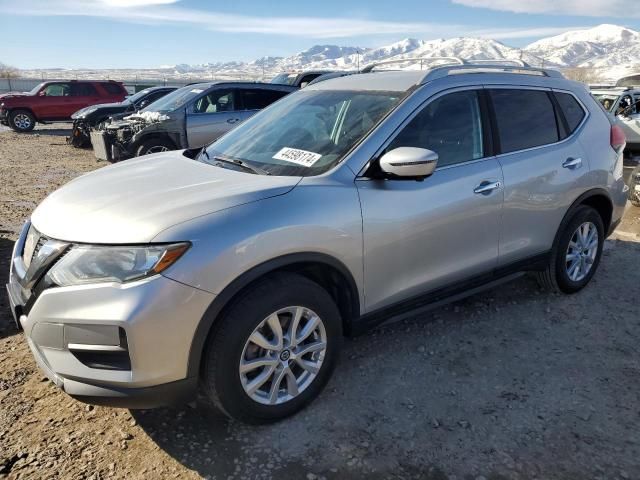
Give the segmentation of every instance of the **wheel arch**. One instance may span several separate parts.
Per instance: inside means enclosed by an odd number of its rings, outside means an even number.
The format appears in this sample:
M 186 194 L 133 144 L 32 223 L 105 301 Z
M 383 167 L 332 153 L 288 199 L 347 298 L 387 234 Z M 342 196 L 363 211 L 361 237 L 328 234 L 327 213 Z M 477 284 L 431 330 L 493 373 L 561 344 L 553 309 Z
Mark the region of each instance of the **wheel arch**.
M 34 118 L 36 122 L 39 122 L 39 118 L 31 107 L 11 107 L 7 109 L 7 117 L 9 117 L 13 112 L 18 111 L 26 111 L 30 113 Z
M 179 147 L 174 138 L 167 132 L 156 131 L 154 132 L 145 133 L 134 141 L 131 146 L 129 150 L 135 154 L 135 153 L 142 144 L 152 139 L 156 138 L 169 141 L 175 148 L 173 149 L 178 149 Z
M 217 320 L 223 316 L 226 310 L 238 296 L 258 281 L 276 272 L 293 272 L 303 275 L 325 288 L 335 301 L 341 313 L 344 333 L 350 335 L 353 320 L 360 315 L 360 302 L 358 289 L 354 278 L 346 266 L 340 261 L 329 255 L 318 253 L 295 253 L 273 259 L 254 267 L 241 275 L 232 282 L 217 295 L 201 319 L 196 329 L 192 342 L 189 355 L 188 377 L 200 375 L 201 361 L 210 335 L 214 332 Z

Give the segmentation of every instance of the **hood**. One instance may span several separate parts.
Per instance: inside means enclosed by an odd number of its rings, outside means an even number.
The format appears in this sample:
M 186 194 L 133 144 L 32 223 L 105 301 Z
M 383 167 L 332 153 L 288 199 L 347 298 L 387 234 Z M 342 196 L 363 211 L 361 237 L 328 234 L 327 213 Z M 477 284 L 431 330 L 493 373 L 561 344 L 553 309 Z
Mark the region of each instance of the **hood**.
M 85 107 L 75 112 L 72 116 L 73 119 L 83 117 L 87 115 L 87 112 L 95 112 L 99 110 L 106 113 L 106 111 L 117 112 L 122 112 L 126 110 L 129 104 L 123 103 L 106 103 L 102 104 L 98 104 Z
M 30 92 L 6 92 L 8 93 L 0 94 L 0 100 L 3 100 L 12 98 L 28 96 Z
M 258 175 L 217 167 L 186 158 L 181 150 L 148 156 L 116 164 L 79 177 L 48 196 L 32 213 L 32 223 L 40 232 L 49 237 L 70 242 L 113 244 L 140 243 L 149 242 L 162 231 L 169 227 L 193 218 L 239 205 L 287 193 L 300 181 L 300 177 L 281 177 Z

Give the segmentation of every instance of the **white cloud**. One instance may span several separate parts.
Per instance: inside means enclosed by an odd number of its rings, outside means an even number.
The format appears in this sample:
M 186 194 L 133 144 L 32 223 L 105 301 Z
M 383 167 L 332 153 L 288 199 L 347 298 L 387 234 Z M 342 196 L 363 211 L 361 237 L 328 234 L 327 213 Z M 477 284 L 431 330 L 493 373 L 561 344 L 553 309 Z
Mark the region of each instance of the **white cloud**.
M 338 38 L 379 35 L 418 35 L 424 38 L 463 36 L 472 36 L 499 39 L 528 38 L 563 33 L 569 28 L 510 29 L 504 28 L 486 29 L 474 28 L 473 26 L 423 22 L 394 22 L 352 18 L 304 17 L 261 17 L 223 13 L 183 7 L 176 3 L 180 0 L 23 0 L 18 4 L 13 0 L 0 0 L 0 13 L 27 16 L 82 16 L 107 18 L 119 21 L 149 24 L 182 24 L 217 32 L 248 33 L 255 33 L 313 38 Z M 482 0 L 453 0 L 463 2 L 470 2 Z
M 467 6 L 519 13 L 538 14 L 559 14 L 577 16 L 627 18 L 640 18 L 640 11 L 638 7 L 638 0 L 452 0 L 453 3 Z

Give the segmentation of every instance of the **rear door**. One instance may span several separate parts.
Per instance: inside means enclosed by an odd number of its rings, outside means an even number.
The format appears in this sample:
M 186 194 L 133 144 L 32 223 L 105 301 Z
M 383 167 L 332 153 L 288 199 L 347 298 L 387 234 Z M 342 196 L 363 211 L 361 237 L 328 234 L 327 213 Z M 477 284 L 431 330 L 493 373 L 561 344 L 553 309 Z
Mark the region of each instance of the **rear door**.
M 504 176 L 504 203 L 499 244 L 500 254 L 499 265 L 504 266 L 534 258 L 550 251 L 560 223 L 568 208 L 587 186 L 586 176 L 589 172 L 588 158 L 576 134 L 586 118 L 586 110 L 574 96 L 566 92 L 558 92 L 557 97 L 548 89 L 501 87 L 489 86 L 488 90 L 495 114 L 494 119 L 499 136 L 498 157 Z
M 241 115 L 237 108 L 237 90 L 230 88 L 219 88 L 210 91 L 196 99 L 187 106 L 186 121 L 187 139 L 189 148 L 197 148 L 209 144 L 231 129 L 241 121 Z
M 64 116 L 69 117 L 78 110 L 88 106 L 100 103 L 102 99 L 99 93 L 92 83 L 74 82 L 70 84 L 70 102 L 66 103 L 65 106 Z
M 483 114 L 481 88 L 474 87 L 437 96 L 429 101 L 401 130 L 384 151 L 400 147 L 418 147 L 433 150 L 439 155 L 438 166 L 433 175 L 421 181 L 401 179 L 379 179 L 359 178 L 356 182 L 361 201 L 364 241 L 364 268 L 367 309 L 372 310 L 491 272 L 497 265 L 500 216 L 503 201 L 502 174 L 498 161 L 493 157 L 487 116 Z

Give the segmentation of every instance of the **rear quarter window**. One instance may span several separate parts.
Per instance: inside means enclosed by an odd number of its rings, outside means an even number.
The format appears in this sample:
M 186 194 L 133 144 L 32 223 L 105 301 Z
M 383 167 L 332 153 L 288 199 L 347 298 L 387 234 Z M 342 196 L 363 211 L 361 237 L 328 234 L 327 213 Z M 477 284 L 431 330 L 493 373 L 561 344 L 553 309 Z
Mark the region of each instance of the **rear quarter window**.
M 518 89 L 498 89 L 489 91 L 493 103 L 499 135 L 501 148 L 501 153 L 508 153 L 526 149 L 555 143 L 559 141 L 559 134 L 554 107 L 550 97 L 545 91 Z
M 102 86 L 107 93 L 113 95 L 117 95 L 124 94 L 123 88 L 118 84 L 114 83 L 103 83 Z
M 555 92 L 554 94 L 563 113 L 567 123 L 569 135 L 570 135 L 579 127 L 586 115 L 586 114 L 583 108 L 573 95 L 559 92 Z

